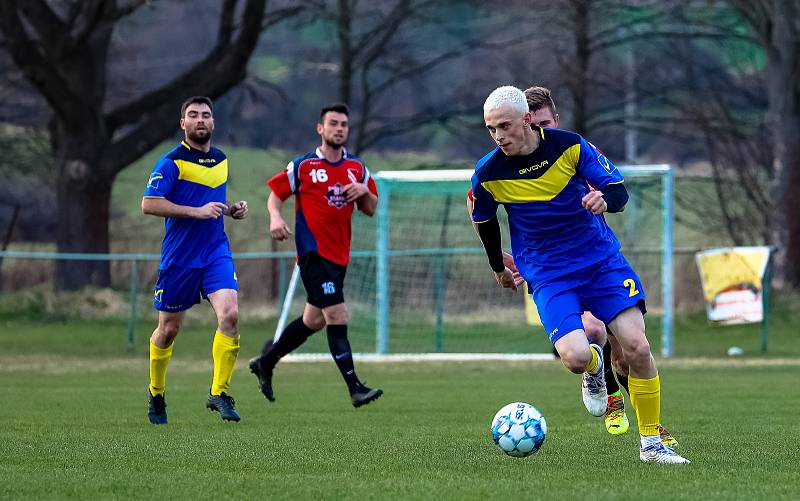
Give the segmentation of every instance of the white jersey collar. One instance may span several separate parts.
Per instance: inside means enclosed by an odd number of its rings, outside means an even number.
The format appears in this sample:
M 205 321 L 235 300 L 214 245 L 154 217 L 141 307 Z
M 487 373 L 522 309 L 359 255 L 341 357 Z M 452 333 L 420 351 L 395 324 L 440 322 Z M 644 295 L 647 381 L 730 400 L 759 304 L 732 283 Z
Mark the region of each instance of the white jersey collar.
M 321 159 L 325 159 L 325 157 L 320 148 L 321 147 L 317 147 L 315 151 L 316 156 Z M 348 157 L 348 151 L 343 146 L 342 151 L 342 159 L 344 159 Z

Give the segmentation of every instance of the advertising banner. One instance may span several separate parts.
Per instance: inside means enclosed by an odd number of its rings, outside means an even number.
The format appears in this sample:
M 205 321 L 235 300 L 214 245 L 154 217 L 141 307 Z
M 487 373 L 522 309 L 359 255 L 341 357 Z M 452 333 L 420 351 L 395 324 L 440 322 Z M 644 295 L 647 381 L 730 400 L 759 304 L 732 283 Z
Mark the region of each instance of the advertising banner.
M 763 317 L 762 293 L 763 289 L 762 281 L 769 259 L 770 247 L 729 247 L 705 250 L 696 254 L 696 262 L 700 273 L 708 318 L 712 322 L 724 325 L 762 322 Z

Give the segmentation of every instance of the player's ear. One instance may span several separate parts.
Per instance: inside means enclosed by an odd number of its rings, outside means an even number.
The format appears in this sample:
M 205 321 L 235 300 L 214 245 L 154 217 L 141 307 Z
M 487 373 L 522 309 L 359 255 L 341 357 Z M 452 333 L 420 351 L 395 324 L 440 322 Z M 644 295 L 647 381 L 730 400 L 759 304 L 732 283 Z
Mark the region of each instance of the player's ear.
M 321 135 L 323 131 L 323 124 L 319 123 L 316 124 L 316 129 L 317 133 Z
M 181 130 L 185 130 L 185 121 L 183 117 L 181 117 L 179 122 Z
M 532 113 L 528 111 L 523 116 L 523 123 L 529 127 L 532 123 Z

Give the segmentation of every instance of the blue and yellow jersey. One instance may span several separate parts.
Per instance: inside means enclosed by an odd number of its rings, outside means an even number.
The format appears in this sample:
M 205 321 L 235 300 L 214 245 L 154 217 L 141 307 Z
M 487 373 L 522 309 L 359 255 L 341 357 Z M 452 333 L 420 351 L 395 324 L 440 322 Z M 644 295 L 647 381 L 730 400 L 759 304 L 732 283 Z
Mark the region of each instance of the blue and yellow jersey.
M 222 150 L 212 147 L 208 153 L 191 148 L 186 142 L 183 142 L 158 160 L 142 196 L 164 198 L 177 205 L 200 207 L 210 202 L 226 203 L 226 187 L 228 175 L 228 161 Z M 230 246 L 224 230 L 223 216 L 216 219 L 203 219 L 166 217 L 165 222 L 165 233 L 162 246 L 160 269 L 165 269 L 173 265 L 192 268 L 202 268 L 222 256 L 231 256 Z
M 599 190 L 611 184 L 625 181 L 617 168 L 598 150 L 578 134 L 558 129 L 534 129 L 541 137 L 540 145 L 529 155 L 507 156 L 497 147 L 478 162 L 472 180 L 472 189 L 474 201 L 473 222 L 483 222 L 495 216 L 499 205 L 503 205 L 507 212 L 514 260 L 522 276 L 533 286 L 568 274 L 613 256 L 621 249 L 619 242 L 602 217 L 597 217 L 582 206 L 581 200 L 590 190 L 589 184 Z

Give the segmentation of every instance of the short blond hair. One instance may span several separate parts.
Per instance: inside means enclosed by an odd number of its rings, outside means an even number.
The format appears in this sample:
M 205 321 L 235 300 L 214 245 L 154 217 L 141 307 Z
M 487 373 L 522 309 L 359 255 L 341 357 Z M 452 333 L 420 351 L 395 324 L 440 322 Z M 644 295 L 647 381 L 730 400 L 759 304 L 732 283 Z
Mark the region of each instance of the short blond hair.
M 484 112 L 494 110 L 506 105 L 510 105 L 514 110 L 523 114 L 528 112 L 529 110 L 524 92 L 519 88 L 512 86 L 503 86 L 497 88 L 489 94 L 483 106 Z

